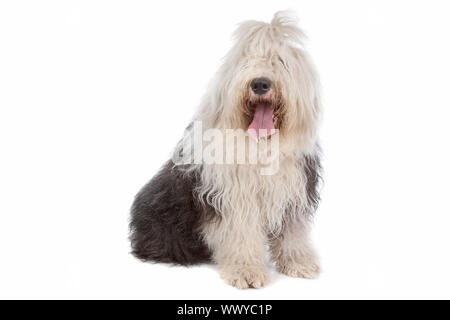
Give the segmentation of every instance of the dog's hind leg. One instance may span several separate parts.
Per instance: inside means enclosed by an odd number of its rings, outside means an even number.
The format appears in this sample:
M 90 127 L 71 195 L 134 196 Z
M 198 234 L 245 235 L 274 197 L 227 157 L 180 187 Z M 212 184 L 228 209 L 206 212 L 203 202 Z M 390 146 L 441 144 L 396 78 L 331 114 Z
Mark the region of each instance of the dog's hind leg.
M 143 260 L 188 265 L 209 261 L 210 253 L 198 230 L 204 218 L 203 212 L 196 204 L 193 194 L 193 189 L 196 183 L 194 176 L 190 177 L 182 174 L 179 170 L 173 167 L 173 163 L 168 162 L 161 170 L 137 195 L 132 208 L 130 225 L 131 231 L 130 237 L 132 252 L 135 256 Z

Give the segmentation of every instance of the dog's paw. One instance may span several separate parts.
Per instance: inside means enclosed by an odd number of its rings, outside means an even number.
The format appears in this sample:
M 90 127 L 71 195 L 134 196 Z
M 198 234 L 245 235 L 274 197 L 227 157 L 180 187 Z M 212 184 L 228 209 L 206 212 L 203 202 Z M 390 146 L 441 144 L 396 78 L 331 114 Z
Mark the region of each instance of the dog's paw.
M 277 270 L 281 273 L 291 277 L 296 277 L 310 279 L 317 279 L 320 273 L 320 268 L 317 262 L 313 261 L 307 261 L 295 262 L 289 261 L 291 262 L 277 262 Z
M 266 269 L 263 267 L 239 266 L 235 266 L 231 267 L 224 267 L 220 272 L 221 278 L 228 284 L 240 289 L 253 288 L 260 288 L 264 286 L 268 283 L 268 275 Z

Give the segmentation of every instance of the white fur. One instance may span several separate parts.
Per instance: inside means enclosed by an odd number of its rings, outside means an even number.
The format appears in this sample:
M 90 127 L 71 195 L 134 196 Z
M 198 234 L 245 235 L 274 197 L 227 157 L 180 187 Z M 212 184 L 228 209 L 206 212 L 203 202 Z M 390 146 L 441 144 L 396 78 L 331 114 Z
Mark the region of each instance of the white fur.
M 201 185 L 197 191 L 200 200 L 209 202 L 223 218 L 205 225 L 202 232 L 206 241 L 214 253 L 214 258 L 219 264 L 222 276 L 227 282 L 238 287 L 259 287 L 268 282 L 264 259 L 266 244 L 279 240 L 275 246 L 278 250 L 274 257 L 286 265 L 286 252 L 300 260 L 305 257 L 312 260 L 315 254 L 297 255 L 290 244 L 295 237 L 290 235 L 285 244 L 281 243 L 284 221 L 300 221 L 301 226 L 307 224 L 305 213 L 309 211 L 306 190 L 306 182 L 303 159 L 304 154 L 314 154 L 317 140 L 317 131 L 321 113 L 318 77 L 310 60 L 303 48 L 304 35 L 286 12 L 277 12 L 270 24 L 254 21 L 241 23 L 235 33 L 236 43 L 225 58 L 222 66 L 215 76 L 193 120 L 202 122 L 204 129 L 213 128 L 222 129 L 243 129 L 245 144 L 257 143 L 248 137 L 245 119 L 242 115 L 250 81 L 258 77 L 270 78 L 283 106 L 284 120 L 279 132 L 279 171 L 273 175 L 261 175 L 259 171 L 261 165 L 248 163 L 231 165 L 217 164 L 203 164 L 191 165 L 188 170 L 200 171 Z M 302 228 L 300 240 L 305 239 L 298 250 L 304 250 L 307 240 L 307 228 Z M 191 133 L 188 129 L 176 152 L 186 152 L 182 147 Z M 289 266 L 288 272 L 294 273 L 295 266 Z

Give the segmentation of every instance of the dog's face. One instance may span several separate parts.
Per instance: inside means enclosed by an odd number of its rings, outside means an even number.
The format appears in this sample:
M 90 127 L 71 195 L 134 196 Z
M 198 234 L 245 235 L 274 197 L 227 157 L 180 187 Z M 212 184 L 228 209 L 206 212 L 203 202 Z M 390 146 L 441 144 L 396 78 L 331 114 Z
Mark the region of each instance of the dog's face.
M 303 34 L 292 21 L 283 16 L 276 16 L 270 24 L 254 21 L 243 22 L 235 32 L 236 43 L 225 58 L 224 63 L 216 76 L 214 93 L 208 106 L 214 113 L 213 127 L 249 130 L 249 134 L 256 139 L 270 135 L 273 129 L 278 129 L 281 139 L 287 142 L 287 136 L 292 143 L 301 143 L 306 146 L 315 139 L 315 135 L 320 113 L 320 106 L 318 90 L 318 79 L 314 69 L 302 47 Z
M 250 136 L 257 139 L 273 134 L 275 129 L 281 130 L 286 120 L 288 106 L 283 89 L 286 89 L 285 83 L 289 83 L 289 73 L 284 61 L 280 56 L 279 52 L 268 52 L 266 55 L 257 57 L 246 57 L 242 59 L 245 63 L 242 67 L 243 73 L 243 77 L 235 90 L 243 90 L 242 99 L 237 105 L 238 112 L 242 113 L 244 124 L 244 128 L 248 128 Z

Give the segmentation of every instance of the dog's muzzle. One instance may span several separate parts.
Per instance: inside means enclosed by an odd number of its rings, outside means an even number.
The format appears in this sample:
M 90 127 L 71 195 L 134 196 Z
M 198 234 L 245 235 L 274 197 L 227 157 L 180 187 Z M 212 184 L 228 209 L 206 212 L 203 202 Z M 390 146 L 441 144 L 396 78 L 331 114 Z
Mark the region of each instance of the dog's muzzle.
M 263 95 L 269 91 L 271 87 L 271 82 L 269 79 L 263 77 L 259 78 L 253 79 L 250 85 L 253 92 L 258 95 Z
M 261 138 L 271 136 L 275 131 L 275 125 L 276 119 L 274 115 L 277 105 L 274 104 L 272 84 L 270 79 L 264 77 L 260 77 L 252 80 L 250 84 L 251 92 L 251 101 L 254 108 L 253 118 L 248 128 L 249 135 L 257 141 Z

